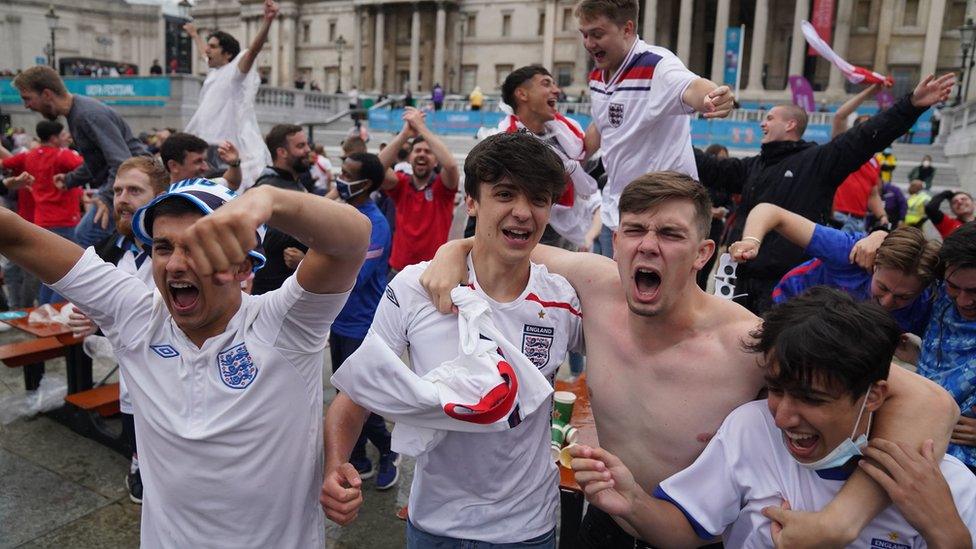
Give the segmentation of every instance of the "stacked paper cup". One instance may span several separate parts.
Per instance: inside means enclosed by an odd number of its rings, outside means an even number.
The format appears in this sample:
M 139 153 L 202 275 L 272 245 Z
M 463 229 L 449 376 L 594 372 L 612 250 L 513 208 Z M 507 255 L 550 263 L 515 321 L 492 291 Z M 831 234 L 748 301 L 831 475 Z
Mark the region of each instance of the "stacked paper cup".
M 568 454 L 563 452 L 564 448 L 575 443 L 579 434 L 577 429 L 570 424 L 574 404 L 577 397 L 574 393 L 566 391 L 556 391 L 553 397 L 554 403 L 553 407 L 551 431 L 551 448 L 554 460 L 559 462 L 565 467 L 569 468 Z

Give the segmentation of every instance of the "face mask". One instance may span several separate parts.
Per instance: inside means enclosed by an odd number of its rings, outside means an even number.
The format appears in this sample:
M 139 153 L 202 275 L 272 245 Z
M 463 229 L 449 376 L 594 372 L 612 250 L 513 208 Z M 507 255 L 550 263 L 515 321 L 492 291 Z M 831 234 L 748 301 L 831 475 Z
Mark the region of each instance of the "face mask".
M 860 435 L 856 440 L 851 440 L 856 432 L 861 418 L 866 407 L 867 395 L 866 395 L 854 426 L 851 436 L 844 440 L 839 445 L 826 455 L 817 461 L 811 463 L 797 462 L 802 466 L 808 469 L 817 471 L 839 467 L 845 465 L 848 461 L 854 457 L 862 455 L 861 449 L 865 447 L 868 443 L 867 434 L 870 430 L 872 417 L 873 413 L 869 413 L 868 426 L 865 434 Z
M 348 202 L 350 199 L 364 192 L 368 189 L 368 184 L 369 180 L 364 179 L 348 182 L 340 178 L 336 178 L 336 184 L 339 195 L 343 200 Z M 353 190 L 353 186 L 359 186 L 358 190 Z

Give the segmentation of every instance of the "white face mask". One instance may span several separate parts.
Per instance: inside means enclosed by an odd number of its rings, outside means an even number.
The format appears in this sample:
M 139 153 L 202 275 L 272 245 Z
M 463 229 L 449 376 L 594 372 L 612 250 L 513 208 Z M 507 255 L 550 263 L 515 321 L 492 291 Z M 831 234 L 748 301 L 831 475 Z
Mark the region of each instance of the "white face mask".
M 866 394 L 859 413 L 856 420 L 851 436 L 847 438 L 831 451 L 818 460 L 808 463 L 797 461 L 802 467 L 812 470 L 817 471 L 839 467 L 845 465 L 848 461 L 854 457 L 862 455 L 862 449 L 867 445 L 868 441 L 867 434 L 870 430 L 873 412 L 869 413 L 867 430 L 855 440 L 852 440 L 859 424 L 864 411 L 866 407 L 867 398 Z

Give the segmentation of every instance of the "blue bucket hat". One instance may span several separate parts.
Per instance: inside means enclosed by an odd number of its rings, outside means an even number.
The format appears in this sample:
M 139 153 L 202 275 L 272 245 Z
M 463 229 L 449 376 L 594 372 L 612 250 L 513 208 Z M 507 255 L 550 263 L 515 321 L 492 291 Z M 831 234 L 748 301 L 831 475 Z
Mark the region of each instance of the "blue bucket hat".
M 204 215 L 208 215 L 227 202 L 238 196 L 235 192 L 208 179 L 200 178 L 190 178 L 171 184 L 168 191 L 156 197 L 146 205 L 136 211 L 133 217 L 132 226 L 134 236 L 141 242 L 148 246 L 152 246 L 152 227 L 154 219 L 154 210 L 161 202 L 171 199 L 178 198 L 188 201 L 199 208 Z M 253 262 L 253 271 L 257 271 L 266 264 L 262 243 L 266 228 L 262 225 L 257 232 L 258 243 L 256 248 L 248 252 Z

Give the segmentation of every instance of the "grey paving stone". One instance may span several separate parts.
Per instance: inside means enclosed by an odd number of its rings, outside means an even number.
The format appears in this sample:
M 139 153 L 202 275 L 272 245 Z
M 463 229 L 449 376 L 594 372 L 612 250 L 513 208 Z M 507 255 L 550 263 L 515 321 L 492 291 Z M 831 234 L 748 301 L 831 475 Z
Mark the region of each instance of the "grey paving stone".
M 141 507 L 126 500 L 123 500 L 103 507 L 26 544 L 22 545 L 20 549 L 64 548 L 81 549 L 122 548 L 139 548 L 139 527 Z
M 0 547 L 13 547 L 36 538 L 108 504 L 110 500 L 75 483 L 66 481 L 55 473 L 37 465 L 4 449 L 0 449 L 0 525 Z

